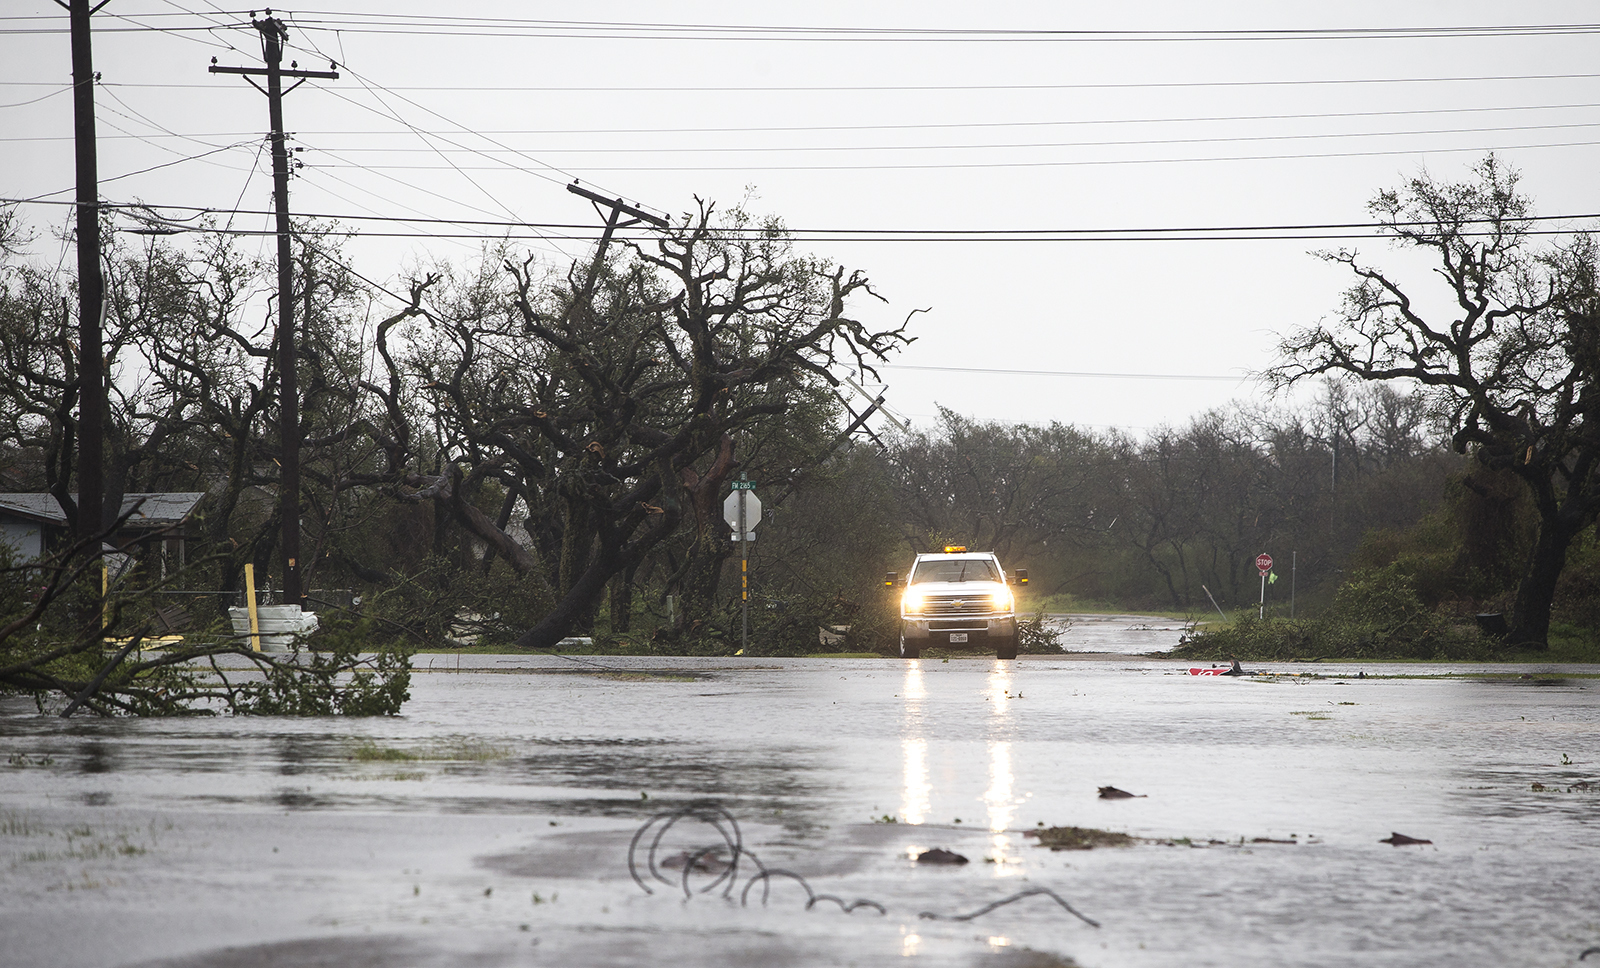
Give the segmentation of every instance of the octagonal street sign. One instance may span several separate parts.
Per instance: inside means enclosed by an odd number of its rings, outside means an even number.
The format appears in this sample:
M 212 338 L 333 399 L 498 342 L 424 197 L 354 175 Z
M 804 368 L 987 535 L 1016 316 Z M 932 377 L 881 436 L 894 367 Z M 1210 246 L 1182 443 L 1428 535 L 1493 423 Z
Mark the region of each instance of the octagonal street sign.
M 1266 553 L 1261 553 L 1255 560 L 1256 566 L 1263 577 L 1272 569 L 1273 563 L 1272 557 Z
M 739 509 L 741 500 L 745 502 L 745 531 L 752 531 L 762 519 L 762 503 L 753 490 L 739 489 L 729 494 L 725 500 L 723 508 L 725 521 L 737 534 L 739 530 L 740 518 Z

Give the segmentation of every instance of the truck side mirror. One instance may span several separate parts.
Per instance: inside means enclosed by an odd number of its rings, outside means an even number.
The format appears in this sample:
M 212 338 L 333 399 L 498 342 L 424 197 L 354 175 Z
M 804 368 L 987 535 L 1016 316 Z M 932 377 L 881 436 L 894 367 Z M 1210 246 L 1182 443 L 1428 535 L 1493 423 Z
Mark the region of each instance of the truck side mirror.
M 895 587 L 898 581 L 898 577 L 896 572 L 891 571 L 886 573 L 884 583 L 885 587 Z
M 1025 569 L 1017 569 L 1015 572 L 1015 582 L 1018 584 L 1028 584 L 1028 571 Z

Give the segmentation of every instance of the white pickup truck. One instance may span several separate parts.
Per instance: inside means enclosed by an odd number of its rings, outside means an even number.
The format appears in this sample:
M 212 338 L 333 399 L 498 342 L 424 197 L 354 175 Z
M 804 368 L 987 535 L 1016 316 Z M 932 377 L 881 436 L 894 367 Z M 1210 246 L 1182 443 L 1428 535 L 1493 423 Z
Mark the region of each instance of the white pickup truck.
M 935 645 L 992 647 L 999 659 L 1014 659 L 1017 653 L 1015 598 L 1008 584 L 1026 584 L 1027 570 L 1018 570 L 1008 579 L 995 554 L 988 552 L 970 552 L 959 546 L 947 546 L 943 553 L 919 554 L 904 581 L 894 572 L 886 573 L 885 587 L 904 588 L 900 603 L 901 630 L 900 655 L 908 659 L 918 659 L 923 648 Z

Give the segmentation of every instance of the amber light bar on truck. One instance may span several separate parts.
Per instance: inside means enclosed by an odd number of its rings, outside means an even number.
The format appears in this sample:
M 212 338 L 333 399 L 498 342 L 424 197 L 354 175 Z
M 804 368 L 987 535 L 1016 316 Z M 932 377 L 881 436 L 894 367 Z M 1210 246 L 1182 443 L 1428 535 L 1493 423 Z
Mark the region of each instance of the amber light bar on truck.
M 944 547 L 944 553 L 948 554 L 963 553 L 967 551 L 966 546 L 948 545 Z

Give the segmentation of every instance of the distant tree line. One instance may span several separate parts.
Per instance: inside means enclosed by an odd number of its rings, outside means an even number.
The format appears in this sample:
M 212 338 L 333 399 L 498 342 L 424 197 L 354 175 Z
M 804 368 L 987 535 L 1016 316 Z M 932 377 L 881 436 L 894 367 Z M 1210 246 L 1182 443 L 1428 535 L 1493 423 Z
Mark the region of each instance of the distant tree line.
M 470 264 L 422 267 L 398 293 L 382 291 L 350 268 L 334 225 L 300 224 L 294 244 L 302 406 L 303 567 L 308 587 L 358 591 L 366 633 L 417 646 L 469 640 L 548 649 L 570 634 L 637 651 L 724 652 L 737 648 L 738 580 L 720 505 L 736 475 L 756 480 L 767 511 L 752 552 L 754 649 L 814 650 L 821 629 L 844 628 L 864 648 L 889 639 L 892 616 L 881 573 L 948 542 L 991 550 L 1032 573 L 1031 602 L 1170 609 L 1198 616 L 1253 607 L 1260 589 L 1253 559 L 1264 550 L 1277 560 L 1272 599 L 1281 615 L 1293 583 L 1297 610 L 1327 607 L 1354 577 L 1382 571 L 1433 610 L 1504 612 L 1523 641 L 1544 642 L 1551 621 L 1578 621 L 1594 609 L 1597 442 L 1589 420 L 1596 341 L 1593 253 L 1585 236 L 1533 251 L 1516 182 L 1490 159 L 1467 186 L 1438 186 L 1423 178 L 1374 202 L 1400 242 L 1436 253 L 1457 320 L 1430 323 L 1394 281 L 1348 252 L 1327 255 L 1357 275 L 1340 319 L 1286 336 L 1279 384 L 1317 379 L 1310 402 L 1296 408 L 1240 404 L 1142 434 L 979 421 L 945 410 L 932 427 L 872 438 L 850 433 L 838 374 L 872 370 L 912 337 L 861 323 L 853 308 L 876 297 L 864 274 L 795 252 L 780 222 L 703 204 L 648 241 L 623 245 L 590 265 L 554 268 L 499 244 Z M 106 347 L 113 382 L 106 476 L 109 508 L 134 491 L 203 491 L 196 562 L 180 579 L 201 622 L 218 617 L 248 564 L 270 585 L 277 532 L 277 436 L 270 272 L 225 232 L 200 232 L 187 244 L 108 233 Z M 0 213 L 0 490 L 49 492 L 69 504 L 74 486 L 76 365 L 69 278 L 34 261 L 14 210 Z M 89 622 L 92 594 L 56 620 Z

